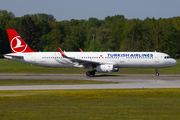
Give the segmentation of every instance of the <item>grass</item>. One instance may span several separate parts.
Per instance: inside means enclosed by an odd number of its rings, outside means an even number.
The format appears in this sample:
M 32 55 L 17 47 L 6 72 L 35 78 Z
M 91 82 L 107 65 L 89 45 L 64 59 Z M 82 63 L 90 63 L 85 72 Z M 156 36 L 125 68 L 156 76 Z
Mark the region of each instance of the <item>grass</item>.
M 45 90 L 23 91 L 0 91 L 0 119 L 27 120 L 32 120 L 40 119 L 47 120 L 51 119 L 56 120 L 72 120 L 76 119 L 80 120 L 95 119 L 107 120 L 126 119 L 145 119 L 149 120 L 153 119 L 157 120 L 162 119 L 175 119 L 175 120 L 180 118 L 180 89 L 116 89 L 112 90 Z
M 0 59 L 0 73 L 39 73 L 56 74 L 85 74 L 87 70 L 88 69 L 74 68 L 50 68 L 35 66 L 24 63 L 14 61 L 5 59 Z M 144 69 L 146 68 L 120 68 L 119 72 L 115 72 L 109 73 L 107 74 L 155 74 L 155 69 L 150 68 Z M 180 59 L 177 59 L 178 63 L 176 66 L 168 68 L 160 68 L 159 71 L 160 74 L 180 74 Z
M 9 85 L 58 85 L 73 84 L 105 84 L 112 83 L 114 82 L 106 81 L 102 81 L 86 80 L 16 80 L 10 79 L 8 80 L 0 80 L 0 86 Z

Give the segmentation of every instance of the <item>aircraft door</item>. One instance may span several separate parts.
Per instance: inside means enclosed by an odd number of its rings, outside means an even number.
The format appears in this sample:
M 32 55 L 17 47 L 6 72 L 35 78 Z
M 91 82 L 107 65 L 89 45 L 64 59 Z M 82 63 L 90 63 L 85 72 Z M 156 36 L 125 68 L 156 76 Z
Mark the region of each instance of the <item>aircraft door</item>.
M 159 58 L 158 53 L 155 53 L 154 56 L 154 63 L 159 63 Z

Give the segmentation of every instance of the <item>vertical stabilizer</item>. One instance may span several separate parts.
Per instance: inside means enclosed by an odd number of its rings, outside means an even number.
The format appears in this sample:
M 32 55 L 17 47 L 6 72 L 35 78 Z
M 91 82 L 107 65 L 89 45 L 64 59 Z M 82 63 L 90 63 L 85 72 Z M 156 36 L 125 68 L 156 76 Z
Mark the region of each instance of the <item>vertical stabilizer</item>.
M 14 53 L 21 53 L 32 52 L 36 52 L 32 50 L 24 41 L 18 34 L 14 29 L 7 29 L 7 31 L 8 35 L 11 48 L 13 54 Z

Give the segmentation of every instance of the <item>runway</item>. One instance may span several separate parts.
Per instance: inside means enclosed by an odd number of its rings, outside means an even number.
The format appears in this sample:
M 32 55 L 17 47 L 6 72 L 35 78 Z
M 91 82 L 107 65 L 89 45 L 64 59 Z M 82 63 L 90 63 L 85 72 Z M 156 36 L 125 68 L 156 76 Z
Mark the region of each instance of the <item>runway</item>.
M 115 89 L 134 88 L 180 88 L 180 75 L 162 75 L 158 76 L 152 75 L 120 75 L 100 74 L 93 77 L 88 77 L 84 74 L 2 74 L 1 72 L 0 77 L 0 79 L 27 79 L 46 80 L 90 80 L 107 81 L 111 81 L 116 83 L 110 84 L 91 84 L 71 85 L 29 85 L 23 86 L 25 85 L 11 86 L 0 86 L 0 90 L 49 90 L 68 89 Z

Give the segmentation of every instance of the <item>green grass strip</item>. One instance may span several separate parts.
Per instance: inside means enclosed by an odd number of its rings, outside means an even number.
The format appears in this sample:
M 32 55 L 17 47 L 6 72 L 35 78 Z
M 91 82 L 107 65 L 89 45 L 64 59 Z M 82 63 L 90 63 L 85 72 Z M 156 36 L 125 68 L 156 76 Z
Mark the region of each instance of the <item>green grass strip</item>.
M 170 119 L 175 119 L 175 120 L 180 118 L 180 89 L 115 89 L 111 90 L 44 90 L 22 91 L 0 91 L 0 120 L 6 119 L 21 120 L 29 119 L 38 120 L 40 119 L 47 120 L 51 119 L 56 120 L 72 120 L 76 119 L 81 120 L 98 119 L 102 120 L 131 119 L 145 119 L 149 120 Z

